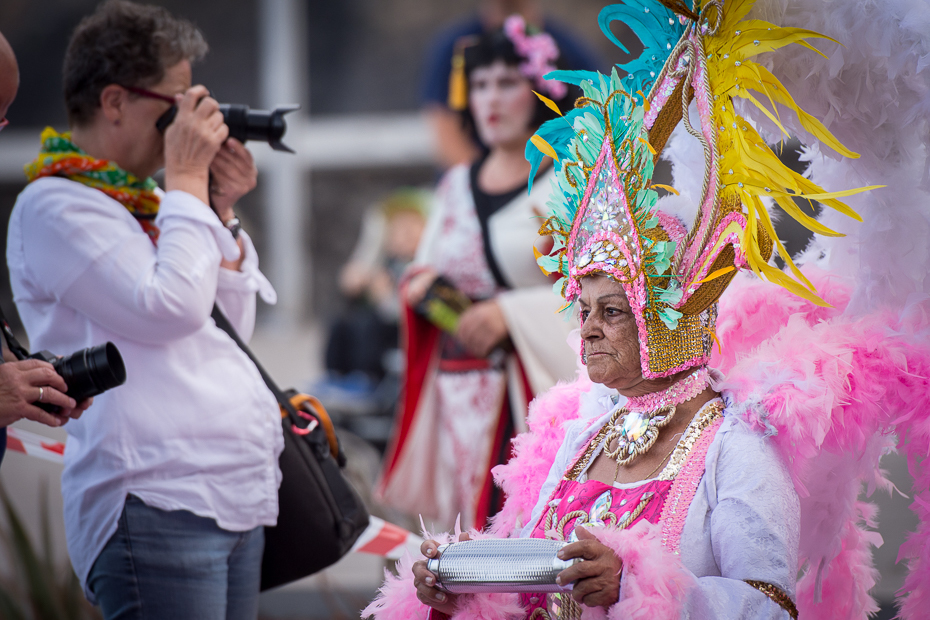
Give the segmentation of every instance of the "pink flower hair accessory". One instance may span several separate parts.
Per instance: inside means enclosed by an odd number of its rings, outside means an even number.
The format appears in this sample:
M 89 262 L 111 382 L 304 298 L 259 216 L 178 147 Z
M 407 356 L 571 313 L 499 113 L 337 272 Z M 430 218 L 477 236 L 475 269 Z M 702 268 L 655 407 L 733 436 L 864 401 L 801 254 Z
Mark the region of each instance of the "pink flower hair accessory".
M 503 29 L 506 36 L 511 40 L 518 55 L 527 60 L 519 65 L 522 74 L 529 79 L 533 80 L 539 89 L 547 91 L 554 99 L 562 99 L 567 93 L 567 87 L 563 82 L 543 79 L 546 74 L 556 69 L 555 61 L 559 58 L 559 50 L 552 36 L 544 31 L 529 35 L 527 34 L 525 21 L 521 15 L 512 15 L 505 20 Z

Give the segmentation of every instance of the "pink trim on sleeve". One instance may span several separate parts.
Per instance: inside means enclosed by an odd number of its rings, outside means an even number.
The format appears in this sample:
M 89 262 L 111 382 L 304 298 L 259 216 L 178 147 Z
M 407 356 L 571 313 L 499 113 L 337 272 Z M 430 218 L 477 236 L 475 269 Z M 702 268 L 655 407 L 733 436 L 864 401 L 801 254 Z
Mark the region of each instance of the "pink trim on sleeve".
M 724 418 L 719 418 L 700 434 L 684 464 L 673 482 L 659 520 L 662 525 L 662 543 L 667 551 L 679 555 L 681 537 L 689 508 L 695 495 L 704 473 L 707 452 Z

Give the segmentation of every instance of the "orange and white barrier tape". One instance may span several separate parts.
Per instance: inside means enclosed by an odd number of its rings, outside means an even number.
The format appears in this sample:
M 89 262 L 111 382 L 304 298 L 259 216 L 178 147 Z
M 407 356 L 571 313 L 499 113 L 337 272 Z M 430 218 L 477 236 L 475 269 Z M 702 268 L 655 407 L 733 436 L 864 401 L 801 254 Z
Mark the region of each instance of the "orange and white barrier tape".
M 371 516 L 369 525 L 356 542 L 351 551 L 372 554 L 394 560 L 399 560 L 405 550 L 409 550 L 414 556 L 418 553 L 422 538 L 400 527 L 385 521 L 375 516 Z M 64 443 L 56 441 L 35 433 L 12 427 L 7 427 L 7 450 L 28 455 L 59 464 L 63 464 Z
M 18 452 L 62 465 L 65 444 L 35 433 L 12 427 L 7 427 L 7 451 Z
M 371 516 L 369 525 L 353 546 L 352 551 L 372 554 L 395 560 L 399 559 L 408 549 L 416 558 L 423 539 L 416 535 L 396 525 L 387 522 L 375 516 Z

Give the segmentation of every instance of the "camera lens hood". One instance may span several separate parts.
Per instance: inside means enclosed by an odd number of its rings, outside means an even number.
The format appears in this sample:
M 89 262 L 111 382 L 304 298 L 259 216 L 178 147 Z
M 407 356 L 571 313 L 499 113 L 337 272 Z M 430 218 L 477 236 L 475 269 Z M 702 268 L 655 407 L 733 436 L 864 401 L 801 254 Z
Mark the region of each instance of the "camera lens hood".
M 242 104 L 220 104 L 220 108 L 230 132 L 230 136 L 244 143 L 249 140 L 267 142 L 273 150 L 295 153 L 292 149 L 281 142 L 287 128 L 284 114 L 297 110 L 300 106 L 295 104 L 276 107 L 273 111 L 259 110 L 253 110 Z
M 285 152 L 294 153 L 293 149 L 281 142 L 288 127 L 283 116 L 301 108 L 296 104 L 278 106 L 273 111 L 261 110 L 254 110 L 243 104 L 220 104 L 219 108 L 229 129 L 229 136 L 235 138 L 243 143 L 250 140 L 255 141 L 267 142 L 272 149 Z M 172 106 L 156 120 L 156 128 L 163 134 L 177 116 L 177 106 Z

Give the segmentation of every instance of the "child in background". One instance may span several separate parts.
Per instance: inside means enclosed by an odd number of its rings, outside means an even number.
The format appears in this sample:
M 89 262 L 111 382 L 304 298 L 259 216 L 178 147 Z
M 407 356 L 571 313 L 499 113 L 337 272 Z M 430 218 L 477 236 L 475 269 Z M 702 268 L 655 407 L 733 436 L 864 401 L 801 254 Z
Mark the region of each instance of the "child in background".
M 402 363 L 398 348 L 398 325 L 400 309 L 398 283 L 402 274 L 414 257 L 426 220 L 432 198 L 430 191 L 413 188 L 402 188 L 392 193 L 382 202 L 369 208 L 363 218 L 360 235 L 352 254 L 340 272 L 339 287 L 349 306 L 332 325 L 325 352 L 326 379 L 313 387 L 313 392 L 338 415 L 344 413 L 343 422 L 359 432 L 363 424 L 351 424 L 350 418 L 361 422 L 361 416 L 386 417 L 387 428 L 396 402 Z M 379 425 L 368 419 L 364 426 L 369 432 L 358 433 L 382 447 L 387 438 L 376 431 Z

